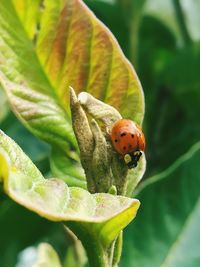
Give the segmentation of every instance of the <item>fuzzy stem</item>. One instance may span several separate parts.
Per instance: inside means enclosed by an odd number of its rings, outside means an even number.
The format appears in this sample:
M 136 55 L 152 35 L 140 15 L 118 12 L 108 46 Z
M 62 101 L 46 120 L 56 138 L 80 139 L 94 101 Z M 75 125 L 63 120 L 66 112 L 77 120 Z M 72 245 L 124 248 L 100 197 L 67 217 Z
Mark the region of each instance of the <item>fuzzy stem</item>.
M 113 256 L 113 260 L 112 261 L 113 267 L 117 267 L 121 257 L 122 252 L 123 238 L 123 231 L 121 231 L 117 239 L 116 239 L 114 252 Z
M 92 227 L 88 224 L 84 223 L 80 224 L 80 222 L 74 223 L 76 222 L 70 223 L 69 221 L 66 225 L 72 230 L 81 241 L 85 249 L 87 254 L 90 267 L 112 267 L 112 265 L 109 260 L 109 256 L 106 248 L 104 248 L 99 240 L 99 237 L 92 231 Z

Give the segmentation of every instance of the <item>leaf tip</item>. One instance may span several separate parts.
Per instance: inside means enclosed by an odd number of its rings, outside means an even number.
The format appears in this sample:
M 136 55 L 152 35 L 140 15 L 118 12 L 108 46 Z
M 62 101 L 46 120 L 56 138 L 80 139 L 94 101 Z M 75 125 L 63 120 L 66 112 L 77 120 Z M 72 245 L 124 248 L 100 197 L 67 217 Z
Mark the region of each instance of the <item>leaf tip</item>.
M 141 204 L 141 202 L 137 199 L 133 198 L 135 199 L 130 199 L 132 200 L 131 204 L 128 209 L 129 210 L 128 214 L 130 211 L 130 221 L 134 219 L 136 216 L 138 211 Z
M 78 101 L 77 100 L 76 94 L 74 90 L 70 85 L 69 87 L 70 101 L 71 106 L 75 105 Z

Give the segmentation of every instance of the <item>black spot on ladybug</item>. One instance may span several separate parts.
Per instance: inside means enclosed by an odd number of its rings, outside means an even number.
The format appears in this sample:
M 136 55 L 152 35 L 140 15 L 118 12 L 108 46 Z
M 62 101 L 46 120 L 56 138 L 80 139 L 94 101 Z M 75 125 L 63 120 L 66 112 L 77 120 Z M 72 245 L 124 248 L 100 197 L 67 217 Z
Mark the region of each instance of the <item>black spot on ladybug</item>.
M 123 150 L 126 150 L 126 146 L 125 147 L 124 145 Z
M 119 140 L 115 139 L 115 143 L 119 142 L 117 141 Z
M 132 147 L 131 143 L 130 145 L 129 143 L 128 148 L 131 149 Z
M 126 136 L 126 135 L 125 131 L 124 133 L 120 134 L 121 137 Z
M 134 138 L 134 134 L 131 134 L 131 137 Z

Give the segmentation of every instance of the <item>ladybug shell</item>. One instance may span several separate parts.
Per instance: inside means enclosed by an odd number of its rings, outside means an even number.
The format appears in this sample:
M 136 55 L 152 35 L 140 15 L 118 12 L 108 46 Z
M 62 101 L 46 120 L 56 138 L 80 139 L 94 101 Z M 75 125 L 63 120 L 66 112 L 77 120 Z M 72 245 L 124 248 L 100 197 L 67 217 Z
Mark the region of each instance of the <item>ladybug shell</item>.
M 143 133 L 140 127 L 132 121 L 127 119 L 122 119 L 114 123 L 114 124 L 111 131 L 111 137 L 112 143 L 115 149 L 118 153 L 122 155 L 129 154 L 132 152 L 139 151 L 144 151 L 145 147 L 145 138 Z

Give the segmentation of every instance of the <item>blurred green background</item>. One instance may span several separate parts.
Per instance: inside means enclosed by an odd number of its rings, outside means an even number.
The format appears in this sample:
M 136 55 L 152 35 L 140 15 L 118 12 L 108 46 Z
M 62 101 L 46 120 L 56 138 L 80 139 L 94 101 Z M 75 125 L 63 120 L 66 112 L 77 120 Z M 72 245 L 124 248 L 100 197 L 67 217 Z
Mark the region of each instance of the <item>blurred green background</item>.
M 143 126 L 147 141 L 147 168 L 143 183 L 136 194 L 142 204 L 136 220 L 126 228 L 121 267 L 200 267 L 200 232 L 199 228 L 200 212 L 200 143 L 200 16 L 200 0 L 117 0 L 113 1 L 85 0 L 86 4 L 93 10 L 97 17 L 105 23 L 117 38 L 123 51 L 134 66 L 141 81 L 144 91 L 146 103 L 146 111 Z M 40 242 L 48 242 L 56 249 L 63 261 L 71 244 L 71 240 L 67 238 L 61 225 L 49 222 L 26 210 L 13 202 L 1 193 L 0 198 L 0 267 L 19 267 L 30 266 L 30 262 L 34 260 L 35 248 Z M 46 176 L 49 172 L 48 156 L 50 152 L 48 145 L 40 141 L 27 131 L 11 112 L 2 90 L 0 88 L 0 128 L 16 141 Z M 69 267 L 78 266 L 71 263 Z

